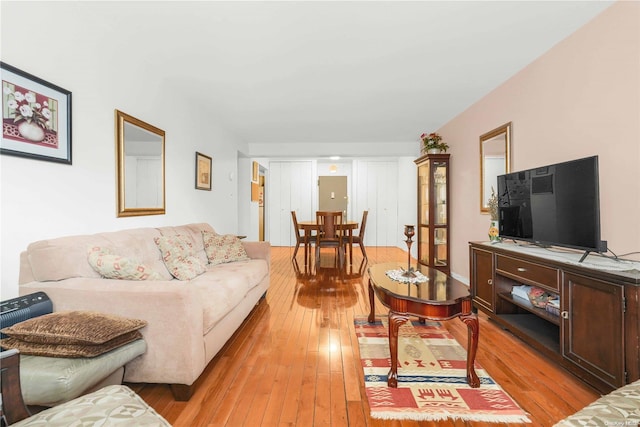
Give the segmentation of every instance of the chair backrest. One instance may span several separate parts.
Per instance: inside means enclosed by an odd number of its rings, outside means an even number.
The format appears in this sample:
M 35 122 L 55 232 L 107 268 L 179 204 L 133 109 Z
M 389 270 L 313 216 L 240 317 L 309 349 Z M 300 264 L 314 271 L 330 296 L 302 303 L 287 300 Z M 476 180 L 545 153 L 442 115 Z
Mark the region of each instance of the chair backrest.
M 343 223 L 342 218 L 342 211 L 316 211 L 316 221 L 318 225 L 318 229 L 317 242 L 319 243 L 333 241 L 338 241 L 341 239 L 343 231 L 342 226 Z
M 369 212 L 365 210 L 363 213 L 362 219 L 359 232 L 359 237 L 362 242 L 364 238 L 365 229 L 367 220 L 368 213 Z
M 292 221 L 293 221 L 294 233 L 296 237 L 296 241 L 299 243 L 301 238 L 299 228 L 295 211 L 291 211 Z

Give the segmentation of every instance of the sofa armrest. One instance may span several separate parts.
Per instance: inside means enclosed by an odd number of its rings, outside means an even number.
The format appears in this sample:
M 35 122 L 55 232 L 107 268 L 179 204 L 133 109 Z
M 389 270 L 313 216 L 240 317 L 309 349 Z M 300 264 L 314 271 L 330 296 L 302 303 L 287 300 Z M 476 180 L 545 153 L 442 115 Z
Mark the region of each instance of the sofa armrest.
M 33 282 L 20 285 L 19 292 L 24 295 L 38 291 L 44 291 L 52 301 L 54 311 L 73 310 L 88 310 L 114 314 L 125 317 L 146 320 L 149 324 L 140 330 L 147 344 L 147 352 L 127 365 L 125 380 L 131 382 L 173 383 L 190 385 L 198 378 L 205 365 L 205 354 L 202 338 L 204 333 L 203 324 L 203 305 L 194 289 L 188 282 L 176 281 L 139 281 L 85 278 L 71 278 L 59 281 Z
M 262 241 L 242 241 L 243 246 L 249 258 L 256 259 L 265 259 L 270 266 L 270 251 L 271 249 L 270 242 Z

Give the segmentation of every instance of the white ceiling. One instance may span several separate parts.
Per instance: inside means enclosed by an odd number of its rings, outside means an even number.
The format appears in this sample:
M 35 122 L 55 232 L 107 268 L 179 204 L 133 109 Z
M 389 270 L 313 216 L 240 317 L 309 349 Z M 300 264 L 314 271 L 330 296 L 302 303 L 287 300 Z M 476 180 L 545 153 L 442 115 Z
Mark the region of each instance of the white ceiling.
M 299 143 L 402 142 L 415 141 L 422 132 L 436 130 L 612 4 L 604 1 L 372 1 L 285 1 L 245 2 L 200 1 L 196 2 L 147 2 L 127 4 L 130 10 L 123 14 L 124 3 L 117 3 L 117 11 L 110 11 L 108 6 L 95 6 L 101 19 L 111 19 L 114 30 L 127 39 L 127 48 L 145 52 L 150 71 L 164 73 L 164 79 L 211 111 L 212 118 L 248 143 Z

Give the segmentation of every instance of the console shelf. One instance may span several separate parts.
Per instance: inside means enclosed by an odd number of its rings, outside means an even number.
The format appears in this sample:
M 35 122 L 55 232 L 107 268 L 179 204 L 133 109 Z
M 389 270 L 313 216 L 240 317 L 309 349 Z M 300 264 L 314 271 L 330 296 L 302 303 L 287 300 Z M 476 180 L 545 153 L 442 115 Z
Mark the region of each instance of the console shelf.
M 536 316 L 556 325 L 560 325 L 560 320 L 559 316 L 553 314 L 541 308 L 533 306 L 530 301 L 524 299 L 517 296 L 514 296 L 508 293 L 498 293 L 498 297 L 527 311 L 536 315 Z
M 556 355 L 559 355 L 561 350 L 560 345 L 560 336 L 559 327 L 548 322 L 533 314 L 507 314 L 495 315 L 502 321 L 503 325 L 510 325 L 514 328 L 517 335 L 524 334 Z M 511 327 L 506 326 L 508 330 Z
M 640 271 L 633 269 L 625 271 L 615 271 L 576 265 L 571 254 L 568 261 L 559 260 L 556 252 L 547 257 L 537 248 L 530 251 L 516 245 L 481 243 L 470 243 L 470 285 L 475 309 L 483 311 L 491 319 L 601 392 L 606 393 L 640 378 L 640 308 L 636 302 L 640 299 Z M 560 316 L 533 305 L 529 300 L 512 294 L 513 287 L 521 285 L 535 286 L 558 296 L 560 303 Z

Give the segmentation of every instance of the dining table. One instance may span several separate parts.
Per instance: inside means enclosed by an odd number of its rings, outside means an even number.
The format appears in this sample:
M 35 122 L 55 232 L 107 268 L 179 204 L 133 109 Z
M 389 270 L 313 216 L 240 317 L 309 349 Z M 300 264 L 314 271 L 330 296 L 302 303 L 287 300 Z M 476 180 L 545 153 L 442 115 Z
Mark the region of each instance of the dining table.
M 304 232 L 304 246 L 305 264 L 307 263 L 309 258 L 310 238 L 313 231 L 319 231 L 319 225 L 315 219 L 308 221 L 298 221 L 298 228 Z M 352 251 L 353 237 L 353 231 L 359 228 L 359 221 L 354 221 L 346 220 L 339 226 L 346 232 L 349 243 L 349 250 Z

